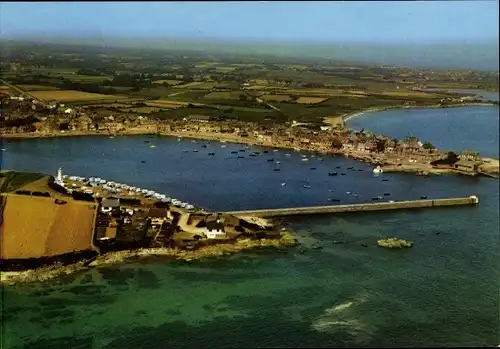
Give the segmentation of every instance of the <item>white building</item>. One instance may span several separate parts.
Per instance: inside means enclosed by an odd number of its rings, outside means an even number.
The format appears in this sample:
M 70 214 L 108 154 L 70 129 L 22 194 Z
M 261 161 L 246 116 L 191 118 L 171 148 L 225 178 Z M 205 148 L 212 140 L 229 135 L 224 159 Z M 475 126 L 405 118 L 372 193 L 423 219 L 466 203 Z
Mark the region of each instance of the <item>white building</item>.
M 205 235 L 206 233 L 207 238 L 211 239 L 220 238 L 225 238 L 227 237 L 224 229 L 224 224 L 219 221 L 221 220 L 215 220 L 213 221 L 208 221 L 206 224 L 206 230 Z
M 58 182 L 62 182 L 63 181 L 63 177 L 62 168 L 59 168 L 57 172 L 57 178 L 56 178 Z

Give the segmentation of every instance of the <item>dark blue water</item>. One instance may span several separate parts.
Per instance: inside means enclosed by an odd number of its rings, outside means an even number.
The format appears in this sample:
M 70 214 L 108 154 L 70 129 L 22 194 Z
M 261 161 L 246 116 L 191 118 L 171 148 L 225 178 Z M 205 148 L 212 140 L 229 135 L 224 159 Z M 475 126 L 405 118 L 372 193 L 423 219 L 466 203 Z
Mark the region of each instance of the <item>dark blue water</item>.
M 199 144 L 168 138 L 127 137 L 111 139 L 92 137 L 13 141 L 5 144 L 4 163 L 7 168 L 54 173 L 60 165 L 69 174 L 94 175 L 161 191 L 181 199 L 215 210 L 329 204 L 328 197 L 338 197 L 344 202 L 371 201 L 371 196 L 390 192 L 394 198 L 445 197 L 479 194 L 480 206 L 429 210 L 299 217 L 282 221 L 306 248 L 319 244 L 323 249 L 309 249 L 303 254 L 292 248 L 287 253 L 265 250 L 187 264 L 156 258 L 139 263 L 100 268 L 44 283 L 3 288 L 3 347 L 8 348 L 173 348 L 237 347 L 415 347 L 496 345 L 500 344 L 498 281 L 500 277 L 499 254 L 499 195 L 498 180 L 452 176 L 422 177 L 407 174 L 387 174 L 388 183 L 373 175 L 367 165 L 343 158 L 324 157 L 324 161 L 312 160 L 306 165 L 294 151 L 289 159 L 284 151 L 239 159 L 229 153 L 243 146 L 212 143 L 205 150 Z M 393 236 L 415 241 L 412 249 L 396 251 L 377 248 L 376 239 Z M 489 150 L 476 131 L 468 127 L 470 140 Z M 272 156 L 281 161 L 279 173 L 272 170 L 276 165 L 265 160 Z M 346 176 L 328 177 L 328 171 L 345 171 Z M 358 199 L 345 195 L 346 191 L 361 193 Z M 182 149 L 199 148 L 199 153 L 183 153 Z M 444 114 L 435 123 L 441 122 L 450 122 Z M 143 140 L 149 140 L 158 147 L 152 149 Z M 416 135 L 426 130 L 415 125 Z M 345 170 L 349 165 L 364 172 Z M 206 154 L 215 150 L 214 159 Z M 453 140 L 441 140 L 457 146 Z M 332 244 L 336 240 L 345 244 Z
M 416 136 L 424 141 L 428 141 L 441 150 L 451 150 L 459 152 L 467 149 L 477 151 L 483 156 L 499 158 L 499 107 L 475 106 L 467 107 L 436 109 L 394 109 L 381 112 L 364 114 L 349 120 L 348 126 L 359 130 L 363 128 L 372 132 L 401 139 L 410 136 Z

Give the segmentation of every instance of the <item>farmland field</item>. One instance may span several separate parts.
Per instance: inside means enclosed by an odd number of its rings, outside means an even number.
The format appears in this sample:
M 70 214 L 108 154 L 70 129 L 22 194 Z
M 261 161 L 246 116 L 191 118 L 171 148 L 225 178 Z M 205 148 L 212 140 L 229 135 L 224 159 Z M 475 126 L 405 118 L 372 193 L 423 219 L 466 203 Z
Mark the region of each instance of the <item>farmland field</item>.
M 33 96 L 42 100 L 70 101 L 98 100 L 111 99 L 115 100 L 119 99 L 128 98 L 123 96 L 109 95 L 100 94 L 92 93 L 70 90 L 47 90 L 43 91 L 36 91 L 30 92 Z
M 192 82 L 190 83 L 185 84 L 181 85 L 178 85 L 174 86 L 174 88 L 179 89 L 183 89 L 187 88 L 196 87 L 196 89 L 211 89 L 215 87 L 221 85 L 217 83 L 203 82 Z
M 240 95 L 244 94 L 243 93 L 239 91 L 231 91 L 229 92 L 212 92 L 208 94 L 207 94 L 202 98 L 207 99 L 218 100 L 229 99 L 227 100 L 234 99 L 238 99 Z
M 287 102 L 291 100 L 291 97 L 288 95 L 278 95 L 266 94 L 268 95 L 264 95 L 260 96 L 261 99 L 267 102 Z
M 158 99 L 159 100 L 155 100 L 146 103 L 148 106 L 164 108 L 175 109 L 187 106 L 188 102 L 174 101 L 173 101 Z
M 3 217 L 1 241 L 1 259 L 14 259 L 37 258 L 47 256 L 54 256 L 75 251 L 90 250 L 91 246 L 95 209 L 95 204 L 86 202 L 78 202 L 70 201 L 63 205 L 56 205 L 53 198 L 34 197 L 11 194 L 7 194 Z
M 25 85 L 21 84 L 16 86 L 26 91 L 49 91 L 58 90 L 58 87 L 39 85 Z
M 328 98 L 316 97 L 300 97 L 296 102 L 296 103 L 303 104 L 317 104 L 325 101 Z

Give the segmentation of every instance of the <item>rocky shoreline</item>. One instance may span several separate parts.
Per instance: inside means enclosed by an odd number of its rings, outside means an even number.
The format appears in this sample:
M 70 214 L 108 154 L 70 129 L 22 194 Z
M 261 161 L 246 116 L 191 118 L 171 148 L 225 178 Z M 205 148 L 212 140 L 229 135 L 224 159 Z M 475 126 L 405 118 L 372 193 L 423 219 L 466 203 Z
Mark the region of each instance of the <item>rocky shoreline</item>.
M 0 279 L 2 284 L 11 285 L 22 283 L 37 282 L 41 282 L 87 270 L 91 268 L 111 265 L 133 260 L 142 259 L 150 257 L 166 257 L 175 260 L 180 260 L 188 262 L 201 259 L 208 258 L 221 257 L 239 252 L 266 247 L 281 249 L 298 245 L 297 239 L 288 231 L 282 231 L 279 238 L 245 239 L 239 239 L 235 241 L 218 244 L 216 245 L 204 246 L 191 250 L 187 250 L 176 248 L 145 248 L 139 249 L 105 253 L 90 261 L 80 261 L 76 263 L 65 265 L 59 263 L 39 268 L 16 272 L 4 271 L 0 273 Z

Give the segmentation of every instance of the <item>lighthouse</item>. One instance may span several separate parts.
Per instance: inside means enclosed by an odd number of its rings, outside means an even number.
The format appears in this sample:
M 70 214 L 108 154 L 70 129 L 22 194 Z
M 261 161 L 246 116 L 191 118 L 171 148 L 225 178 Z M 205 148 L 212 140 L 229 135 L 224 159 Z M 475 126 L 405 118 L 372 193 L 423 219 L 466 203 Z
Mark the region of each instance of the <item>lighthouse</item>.
M 62 182 L 63 179 L 62 168 L 59 168 L 57 172 L 57 180 L 58 182 Z

